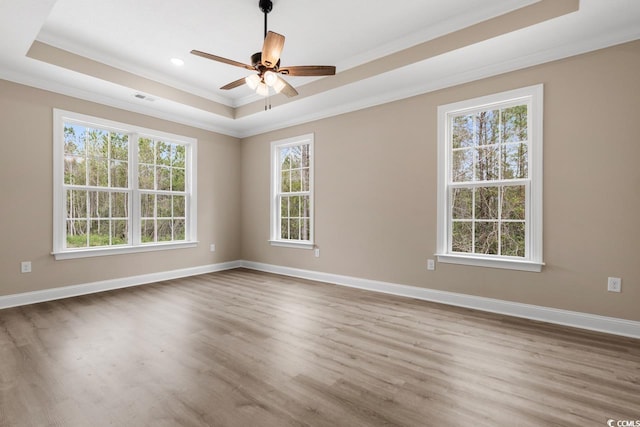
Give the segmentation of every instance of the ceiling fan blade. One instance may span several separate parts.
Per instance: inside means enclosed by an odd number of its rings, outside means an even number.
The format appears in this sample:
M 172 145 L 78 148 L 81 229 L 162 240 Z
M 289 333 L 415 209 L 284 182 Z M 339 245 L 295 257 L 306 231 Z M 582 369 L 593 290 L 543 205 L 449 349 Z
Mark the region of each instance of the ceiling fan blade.
M 278 78 L 279 82 L 282 82 L 284 85 L 282 89 L 281 88 L 280 93 L 282 93 L 288 97 L 292 97 L 298 95 L 298 93 L 295 88 L 283 79 L 279 77 Z
M 246 83 L 246 82 L 245 78 L 241 78 L 226 85 L 221 87 L 220 89 L 225 90 L 229 90 L 240 86 Z
M 204 52 L 192 49 L 190 53 L 198 56 L 219 62 L 251 70 L 256 70 L 253 66 L 232 60 Z
M 285 37 L 275 32 L 269 31 L 266 36 L 264 42 L 262 52 L 261 61 L 264 66 L 268 68 L 274 67 L 278 62 L 284 45 Z
M 291 66 L 289 67 L 281 67 L 278 71 L 279 73 L 292 76 L 322 76 L 335 75 L 336 71 L 336 66 Z

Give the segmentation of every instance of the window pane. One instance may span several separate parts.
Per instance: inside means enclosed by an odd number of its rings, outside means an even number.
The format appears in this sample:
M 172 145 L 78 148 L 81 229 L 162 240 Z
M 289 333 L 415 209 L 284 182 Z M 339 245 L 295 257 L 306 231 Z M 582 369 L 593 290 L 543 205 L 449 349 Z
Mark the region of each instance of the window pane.
M 74 185 L 84 185 L 86 180 L 85 169 L 85 159 L 82 157 L 76 157 L 67 155 L 64 159 L 64 183 Z
M 301 180 L 301 171 L 299 170 L 292 170 L 291 173 L 291 186 L 290 191 L 294 192 L 298 192 L 301 191 L 302 187 Z
M 474 144 L 474 115 L 467 115 L 465 116 L 458 116 L 453 118 L 452 123 L 453 127 L 452 132 L 452 148 L 457 148 L 472 147 Z
M 507 187 L 503 187 L 502 202 L 502 219 L 506 219 L 525 220 L 525 186 L 509 186 Z
M 513 144 L 507 144 L 503 146 L 502 159 L 502 167 L 503 179 L 508 179 L 527 178 L 528 172 L 528 155 L 527 144 L 523 143 L 517 143 Z
M 476 150 L 476 160 L 475 179 L 478 181 L 490 181 L 499 179 L 499 150 L 498 146 L 492 146 L 488 147 L 481 147 Z
M 308 196 L 301 196 L 300 199 L 301 206 L 300 207 L 300 216 L 303 217 L 308 218 L 311 216 L 310 205 L 310 197 Z
M 119 245 L 128 244 L 128 221 L 124 220 L 115 220 L 111 222 L 111 245 Z
M 159 165 L 170 166 L 171 164 L 171 144 L 161 141 L 156 141 L 156 153 L 157 159 L 156 163 Z
M 172 241 L 172 220 L 157 220 L 157 241 Z
M 452 179 L 453 182 L 469 182 L 473 180 L 473 149 L 465 149 L 463 150 L 457 150 L 453 151 Z
M 151 219 L 147 220 L 141 220 L 141 242 L 146 243 L 155 242 L 155 228 L 154 230 L 155 221 Z
M 155 194 L 141 194 L 141 217 L 146 218 L 153 218 L 155 215 Z
M 527 127 L 527 105 L 522 105 L 509 108 L 502 109 L 502 123 L 503 141 L 506 142 L 527 141 L 528 136 Z
M 290 219 L 290 224 L 289 239 L 297 240 L 300 238 L 299 235 L 299 220 L 297 219 L 292 219 L 291 221 Z
M 291 167 L 290 148 L 282 148 L 280 151 L 280 160 L 281 170 L 289 170 Z
M 300 221 L 300 239 L 303 240 L 310 240 L 310 222 L 309 218 L 305 218 Z
M 310 171 L 307 167 L 301 171 L 302 175 L 301 177 L 302 179 L 302 186 L 301 191 L 310 191 Z
M 452 224 L 452 252 L 472 253 L 473 235 L 472 230 L 473 230 L 471 222 L 455 222 L 455 220 Z
M 164 218 L 168 218 L 172 216 L 172 210 L 171 195 L 157 195 L 157 217 L 159 218 L 163 217 Z
M 173 168 L 171 172 L 171 178 L 172 184 L 171 182 L 172 188 L 171 186 L 172 191 L 185 191 L 185 169 Z
M 300 215 L 300 197 L 298 196 L 293 196 L 295 197 L 290 197 L 289 212 L 289 217 L 299 217 Z
M 86 203 L 87 192 L 83 190 L 67 190 L 67 218 L 87 218 L 87 201 Z
M 508 223 L 502 223 L 501 238 L 501 254 L 507 256 L 525 257 L 525 222 L 510 222 Z
M 290 148 L 289 154 L 291 161 L 291 168 L 300 168 L 302 165 L 302 151 L 301 146 L 295 146 Z
M 281 192 L 290 192 L 291 185 L 290 184 L 290 172 L 288 171 L 283 171 L 281 174 Z
M 473 190 L 466 188 L 454 188 L 452 191 L 452 199 L 451 203 L 452 209 L 452 219 L 473 219 Z
M 477 116 L 477 142 L 479 146 L 499 143 L 499 110 L 481 111 Z
M 157 190 L 170 191 L 171 187 L 171 175 L 170 168 L 166 167 L 158 166 L 156 169 L 156 178 Z
M 476 188 L 475 197 L 475 218 L 480 219 L 498 219 L 499 188 L 500 187 L 482 187 Z
M 281 217 L 285 218 L 289 216 L 288 214 L 289 210 L 289 197 L 281 197 L 280 203 L 281 205 Z
M 154 166 L 141 164 L 139 167 L 138 184 L 140 189 L 144 189 L 153 190 L 154 188 L 154 177 L 155 175 L 154 170 Z
M 111 140 L 111 159 L 126 161 L 128 160 L 128 135 L 111 132 L 110 136 Z
M 284 239 L 289 239 L 289 220 L 284 218 L 282 219 L 281 220 L 281 238 Z
M 186 207 L 186 203 L 185 205 L 186 200 L 184 196 L 173 196 L 173 216 L 176 217 L 185 217 Z
M 111 187 L 124 188 L 128 188 L 128 163 L 121 161 L 111 161 L 110 165 L 111 181 Z
M 88 185 L 93 186 L 108 187 L 108 160 L 104 159 L 94 158 L 88 158 L 89 177 L 89 181 Z
M 183 219 L 177 219 L 173 221 L 173 239 L 176 240 L 185 240 L 185 220 Z
M 498 222 L 489 222 L 479 221 L 475 223 L 475 253 L 498 255 Z
M 185 166 L 186 151 L 184 146 L 180 144 L 176 144 L 173 149 L 172 152 L 172 164 L 175 168 L 176 167 L 184 168 Z
M 86 130 L 83 126 L 72 124 L 64 123 L 64 150 L 65 154 L 74 155 L 82 157 L 85 157 L 85 147 L 84 134 Z
M 128 207 L 128 194 L 123 192 L 115 192 L 110 194 L 111 202 L 111 218 L 127 218 L 129 210 Z
M 301 156 L 302 158 L 302 162 L 301 166 L 307 169 L 310 165 L 310 148 L 308 144 L 306 144 L 302 146 L 302 152 Z
M 83 247 L 87 246 L 87 220 L 67 220 L 66 223 L 67 247 L 72 248 Z
M 87 142 L 88 156 L 92 157 L 97 158 L 107 159 L 109 151 L 109 135 L 106 131 L 97 129 L 87 129 Z
M 89 192 L 90 212 L 90 218 L 110 218 L 109 197 L 109 193 L 100 191 L 101 192 Z
M 91 220 L 90 225 L 89 246 L 108 246 L 110 239 L 110 220 Z
M 140 138 L 138 143 L 139 147 L 139 153 L 138 158 L 140 163 L 154 164 L 154 155 L 155 145 L 154 141 L 148 138 Z

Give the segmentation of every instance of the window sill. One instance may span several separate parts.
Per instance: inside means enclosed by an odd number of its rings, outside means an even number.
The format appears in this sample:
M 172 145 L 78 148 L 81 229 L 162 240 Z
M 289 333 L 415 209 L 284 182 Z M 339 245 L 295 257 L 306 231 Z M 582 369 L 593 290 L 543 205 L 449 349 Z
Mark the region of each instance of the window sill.
M 316 246 L 313 242 L 303 241 L 291 241 L 273 240 L 269 240 L 269 243 L 273 246 L 293 248 L 306 249 L 312 249 Z
M 197 241 L 191 241 L 189 242 L 178 242 L 162 243 L 150 245 L 131 246 L 90 248 L 84 249 L 75 249 L 56 252 L 52 252 L 56 260 L 61 260 L 105 256 L 127 254 L 165 250 L 189 248 L 197 247 L 198 243 Z
M 541 272 L 544 263 L 524 260 L 501 258 L 492 258 L 484 257 L 453 254 L 435 254 L 438 259 L 438 262 L 465 265 L 484 267 L 515 270 L 534 272 Z

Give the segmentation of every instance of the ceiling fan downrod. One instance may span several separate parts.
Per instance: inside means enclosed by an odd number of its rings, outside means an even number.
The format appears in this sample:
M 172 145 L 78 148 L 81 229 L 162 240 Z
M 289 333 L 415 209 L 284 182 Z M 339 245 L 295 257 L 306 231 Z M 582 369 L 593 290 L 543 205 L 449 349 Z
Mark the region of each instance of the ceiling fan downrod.
M 267 16 L 270 11 L 271 13 L 272 7 L 273 9 L 273 4 L 271 0 L 259 0 L 259 6 L 260 10 L 264 13 L 264 38 L 266 38 L 267 34 Z

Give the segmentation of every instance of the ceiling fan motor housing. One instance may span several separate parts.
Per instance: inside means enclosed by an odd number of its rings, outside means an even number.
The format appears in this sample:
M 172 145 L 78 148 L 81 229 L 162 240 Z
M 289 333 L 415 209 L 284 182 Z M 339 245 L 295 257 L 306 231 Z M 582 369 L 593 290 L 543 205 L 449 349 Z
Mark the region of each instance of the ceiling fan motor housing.
M 251 57 L 251 63 L 254 68 L 262 73 L 263 72 L 269 69 L 263 65 L 261 61 L 262 57 L 262 52 L 256 52 L 258 53 L 254 53 Z M 276 72 L 279 68 L 280 64 L 280 59 L 278 59 L 278 62 L 272 67 L 270 67 L 270 69 Z

